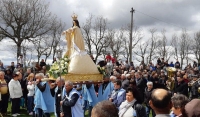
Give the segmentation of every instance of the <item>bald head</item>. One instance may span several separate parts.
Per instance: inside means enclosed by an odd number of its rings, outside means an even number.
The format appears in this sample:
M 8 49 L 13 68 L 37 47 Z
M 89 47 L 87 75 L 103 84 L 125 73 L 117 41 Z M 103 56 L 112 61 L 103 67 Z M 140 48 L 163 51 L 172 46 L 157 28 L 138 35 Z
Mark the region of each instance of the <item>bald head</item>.
M 152 92 L 151 99 L 152 104 L 155 108 L 162 109 L 166 109 L 166 107 L 168 107 L 171 102 L 171 95 L 167 90 L 163 89 L 156 89 Z
M 158 89 L 154 91 L 153 90 L 153 95 L 159 100 L 163 100 L 163 99 L 167 94 L 168 92 L 166 90 L 162 89 Z
M 91 115 L 92 113 L 91 117 L 118 117 L 118 110 L 115 105 L 111 102 L 107 100 L 103 100 L 105 101 L 102 101 L 98 103 L 93 107 L 92 111 Z

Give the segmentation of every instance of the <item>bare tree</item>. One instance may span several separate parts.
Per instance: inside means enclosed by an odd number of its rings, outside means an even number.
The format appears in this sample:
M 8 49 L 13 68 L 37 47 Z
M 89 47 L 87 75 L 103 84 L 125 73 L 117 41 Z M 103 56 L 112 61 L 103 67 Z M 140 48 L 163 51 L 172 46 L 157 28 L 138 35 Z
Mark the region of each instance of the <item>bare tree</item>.
M 26 68 L 28 62 L 28 66 L 29 66 L 32 59 L 33 48 L 33 44 L 29 41 L 25 40 L 27 41 L 23 41 L 22 46 L 21 44 L 22 50 L 23 55 L 22 53 L 24 60 L 24 67 Z M 27 55 L 28 54 L 30 55 Z
M 181 35 L 179 39 L 179 46 L 180 44 L 179 49 L 179 53 L 181 61 L 180 60 L 181 67 L 182 69 L 183 63 L 184 58 L 185 59 L 188 54 L 188 50 L 190 50 L 188 48 L 190 43 L 189 40 L 189 36 L 186 30 L 183 30 Z
M 26 65 L 30 66 L 31 64 L 32 59 L 33 59 L 34 48 L 32 48 L 28 47 L 27 49 L 26 47 L 26 57 L 25 55 L 26 59 L 25 63 L 26 61 Z
M 61 46 L 65 46 L 65 47 L 67 46 L 62 44 L 64 44 L 63 41 L 62 39 L 61 41 L 61 34 L 64 29 L 64 25 L 66 25 L 60 21 L 55 20 L 55 24 L 54 22 L 52 28 L 51 33 L 52 31 L 51 35 L 50 33 L 51 39 L 50 43 L 49 41 L 48 44 L 50 47 L 50 48 L 46 55 L 45 60 L 46 62 L 46 60 L 51 54 L 53 55 L 52 58 L 53 56 L 52 61 L 54 57 L 55 59 L 55 55 L 58 48 L 56 47 Z M 60 50 L 62 47 L 59 47 Z
M 194 36 L 193 47 L 192 45 L 193 48 L 192 49 L 195 56 L 199 64 L 200 62 L 200 31 L 194 34 Z
M 101 16 L 100 16 L 96 18 L 95 21 L 93 28 L 94 32 L 94 37 L 92 38 L 91 39 L 92 44 L 95 46 L 96 55 L 95 60 L 96 62 L 98 57 L 99 56 L 104 53 L 102 53 L 103 48 L 107 48 L 109 45 L 109 41 L 106 40 L 105 35 L 106 37 L 107 25 L 107 19 L 106 19 Z
M 45 1 L 39 0 L 1 0 L 0 3 L 0 8 L 1 6 L 0 13 L 0 22 L 1 20 L 0 27 L 0 37 L 9 37 L 7 38 L 2 38 L 5 39 L 11 39 L 17 46 L 17 55 L 18 57 L 21 53 L 21 45 L 24 40 L 28 40 L 31 41 L 35 38 L 46 34 L 51 30 L 52 22 L 52 16 L 48 9 L 48 5 L 43 2 Z
M 165 35 L 166 30 L 164 28 L 161 33 L 162 33 L 162 36 L 160 40 L 158 40 L 158 43 L 157 52 L 160 56 L 161 57 L 165 59 L 166 60 L 167 60 L 171 57 L 170 56 L 169 46 L 167 46 L 167 39 Z
M 171 45 L 174 49 L 173 54 L 175 59 L 176 59 L 180 58 L 178 56 L 178 44 L 179 46 L 178 40 L 178 36 L 175 34 L 172 36 Z
M 108 35 L 106 36 L 108 41 L 110 41 L 110 43 L 109 47 L 111 50 L 113 54 L 113 57 L 117 59 L 118 59 L 119 55 L 123 53 L 123 48 L 122 50 L 123 46 L 123 41 L 125 37 L 124 36 L 125 30 L 123 28 L 119 28 L 121 29 L 117 31 L 112 30 L 108 30 Z
M 142 58 L 143 59 L 137 59 L 137 61 L 142 62 L 142 61 L 145 62 L 145 55 L 147 54 L 147 50 L 149 45 L 149 41 L 148 41 L 141 43 L 140 41 L 139 45 L 136 46 L 137 50 L 134 51 L 134 53 L 138 56 Z
M 38 37 L 34 42 L 33 40 L 34 47 L 37 53 L 37 60 L 38 58 L 37 62 L 39 62 L 40 58 L 44 53 L 45 55 L 45 53 L 49 48 L 48 44 L 45 43 L 49 42 L 44 38 L 49 38 L 47 37 L 42 36 Z
M 157 47 L 158 36 L 156 34 L 156 30 L 157 29 L 153 28 L 149 30 L 151 34 L 151 37 L 149 43 L 149 47 L 148 51 L 149 49 L 148 53 L 149 55 L 147 57 L 148 62 L 151 62 L 154 58 L 156 54 L 155 53 L 156 51 L 155 50 Z
M 86 23 L 82 25 L 84 26 L 82 27 L 83 31 L 83 35 L 86 43 L 87 44 L 88 52 L 91 56 L 92 52 L 92 41 L 91 43 L 92 37 L 92 33 L 91 35 L 92 29 L 92 20 L 93 16 L 91 13 L 88 19 L 86 19 Z
M 138 43 L 142 38 L 143 36 L 141 32 L 142 30 L 140 28 L 136 27 L 133 28 L 132 37 L 132 52 L 133 50 Z M 125 52 L 128 54 L 126 55 L 128 59 L 130 56 L 129 48 L 127 51 L 127 47 L 128 49 L 130 45 L 130 37 L 131 33 L 130 35 L 131 26 L 132 25 L 128 24 L 126 29 L 128 34 L 128 37 L 127 35 L 124 41 L 125 48 Z
M 123 53 L 122 54 L 124 58 L 126 58 L 127 61 L 130 55 L 129 52 L 129 41 L 127 37 L 126 36 L 123 42 L 123 48 L 124 46 L 123 51 Z
M 38 63 L 42 55 L 45 55 L 45 63 L 47 59 L 53 52 L 53 59 L 55 56 L 55 54 L 58 48 L 58 45 L 59 47 L 60 45 L 59 49 L 63 48 L 61 46 L 65 46 L 67 45 L 62 45 L 61 42 L 62 41 L 61 38 L 61 34 L 64 29 L 64 24 L 60 21 L 56 21 L 55 19 L 55 23 L 53 23 L 52 29 L 50 34 L 48 35 L 41 36 L 37 39 L 36 39 L 33 41 L 32 41 L 37 52 L 38 61 Z
M 103 18 L 105 17 L 100 16 L 96 17 L 93 21 L 94 16 L 91 13 L 88 19 L 86 19 L 86 23 L 83 24 L 83 34 L 85 41 L 87 45 L 88 52 L 89 54 L 96 53 L 95 61 L 97 61 L 97 58 L 101 55 L 103 55 L 105 58 L 105 55 L 109 46 L 110 41 L 107 40 L 107 23 L 108 25 L 107 19 Z

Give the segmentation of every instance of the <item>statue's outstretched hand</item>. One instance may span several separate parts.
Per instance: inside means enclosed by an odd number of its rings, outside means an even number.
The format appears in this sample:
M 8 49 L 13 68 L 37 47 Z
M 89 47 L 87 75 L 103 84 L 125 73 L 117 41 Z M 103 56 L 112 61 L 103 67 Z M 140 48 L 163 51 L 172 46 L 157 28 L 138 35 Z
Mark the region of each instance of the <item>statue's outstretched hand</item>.
M 62 35 L 65 35 L 66 31 L 64 31 L 63 30 Z

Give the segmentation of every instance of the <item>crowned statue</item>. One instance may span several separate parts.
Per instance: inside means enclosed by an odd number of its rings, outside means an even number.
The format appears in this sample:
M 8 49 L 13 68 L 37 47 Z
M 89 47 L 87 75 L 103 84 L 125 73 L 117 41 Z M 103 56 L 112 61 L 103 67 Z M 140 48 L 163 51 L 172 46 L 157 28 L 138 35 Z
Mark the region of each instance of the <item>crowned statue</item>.
M 84 81 L 85 80 L 96 80 L 96 81 L 102 79 L 102 76 L 98 70 L 97 66 L 90 57 L 85 50 L 84 40 L 82 35 L 81 31 L 77 17 L 79 17 L 75 14 L 72 15 L 73 22 L 73 26 L 67 30 L 65 31 L 63 31 L 62 35 L 64 35 L 67 42 L 67 51 L 65 54 L 70 60 L 68 67 L 68 73 L 66 77 L 68 78 L 73 77 L 73 78 L 67 80 L 72 80 L 72 79 L 77 78 L 76 80 Z M 94 76 L 92 75 L 96 75 L 97 76 L 96 79 L 94 79 Z

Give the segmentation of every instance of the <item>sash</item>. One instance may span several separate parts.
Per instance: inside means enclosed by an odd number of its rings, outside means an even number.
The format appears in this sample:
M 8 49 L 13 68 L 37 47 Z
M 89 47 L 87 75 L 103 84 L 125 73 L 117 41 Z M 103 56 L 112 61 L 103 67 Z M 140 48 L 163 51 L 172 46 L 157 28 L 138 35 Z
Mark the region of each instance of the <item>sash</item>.
M 98 91 L 98 102 L 100 102 L 104 100 L 107 100 L 109 95 L 111 94 L 111 91 L 113 91 L 114 87 L 113 83 L 111 82 L 110 81 L 106 88 L 104 92 L 103 91 L 103 95 L 102 92 L 103 88 L 101 84 Z
M 98 101 L 95 91 L 93 83 L 92 86 L 88 89 L 84 83 L 83 87 L 82 91 L 83 89 L 83 99 L 88 101 L 90 106 L 94 107 L 97 103 Z
M 75 50 L 77 51 L 73 51 L 75 52 L 70 56 L 70 60 L 71 59 L 76 56 L 78 55 L 83 56 L 83 55 L 87 55 L 87 52 L 85 51 L 81 51 L 78 47 L 74 42 L 72 42 Z
M 41 85 L 44 85 L 46 83 L 46 87 L 44 92 L 41 92 L 36 85 L 35 90 L 35 95 L 34 102 L 35 106 L 34 110 L 36 111 L 37 114 L 37 108 L 38 108 L 42 109 L 44 113 L 47 113 L 54 112 L 54 106 L 55 102 L 53 101 L 55 101 L 51 94 L 49 84 L 47 82 L 41 82 Z

